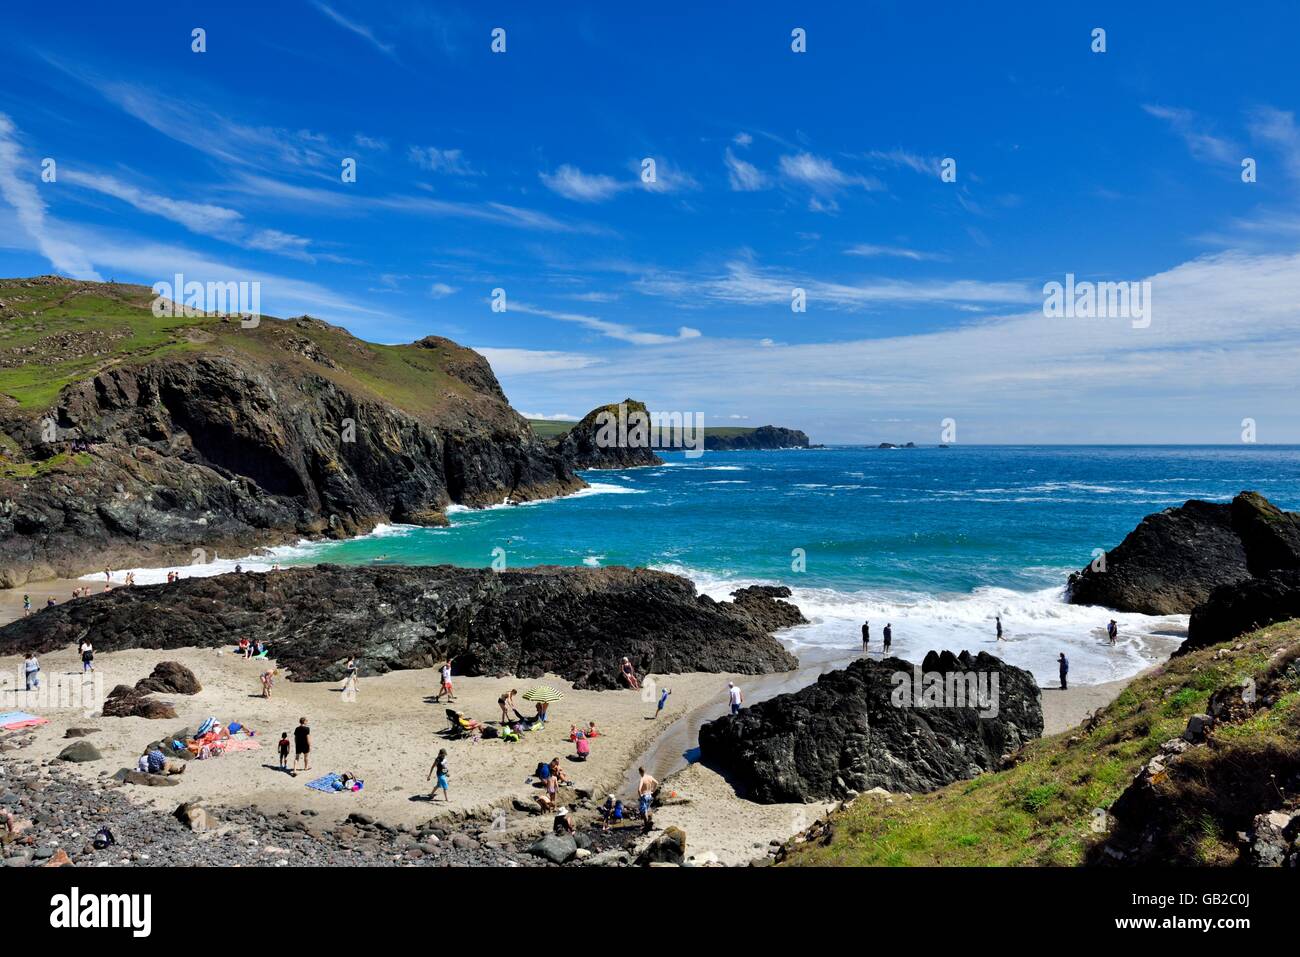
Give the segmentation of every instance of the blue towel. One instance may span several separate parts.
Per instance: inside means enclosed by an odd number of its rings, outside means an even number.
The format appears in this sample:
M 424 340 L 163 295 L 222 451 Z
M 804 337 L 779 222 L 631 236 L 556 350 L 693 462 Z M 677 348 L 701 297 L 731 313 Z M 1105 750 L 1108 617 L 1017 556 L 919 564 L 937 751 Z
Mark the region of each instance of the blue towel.
M 306 787 L 327 793 L 334 793 L 340 789 L 335 787 L 341 780 L 340 776 L 336 773 L 332 772 L 320 778 L 306 784 Z
M 37 716 L 21 711 L 13 711 L 11 712 L 0 713 L 0 725 L 23 721 L 36 720 Z

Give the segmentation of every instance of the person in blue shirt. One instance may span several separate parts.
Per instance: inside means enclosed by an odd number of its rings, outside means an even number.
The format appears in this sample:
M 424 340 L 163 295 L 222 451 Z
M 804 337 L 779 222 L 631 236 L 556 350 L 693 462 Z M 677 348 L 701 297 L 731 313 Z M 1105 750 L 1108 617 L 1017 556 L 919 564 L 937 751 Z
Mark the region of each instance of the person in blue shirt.
M 659 713 L 663 711 L 669 696 L 671 693 L 671 689 L 665 688 L 662 691 L 658 700 L 657 708 L 654 716 L 657 720 Z
M 1058 658 L 1060 681 L 1060 686 L 1062 690 L 1067 690 L 1067 678 L 1069 667 L 1069 663 L 1063 651 Z

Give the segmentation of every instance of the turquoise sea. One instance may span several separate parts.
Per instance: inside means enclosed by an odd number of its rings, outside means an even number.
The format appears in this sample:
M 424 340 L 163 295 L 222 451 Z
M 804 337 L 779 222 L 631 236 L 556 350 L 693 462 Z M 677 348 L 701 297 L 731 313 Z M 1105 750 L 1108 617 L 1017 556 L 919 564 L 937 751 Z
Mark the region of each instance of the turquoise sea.
M 650 566 L 683 574 L 716 599 L 747 583 L 788 584 L 811 623 L 781 636 L 795 649 L 855 650 L 862 619 L 870 619 L 876 643 L 886 622 L 893 624 L 895 654 L 917 658 L 931 648 L 990 650 L 1054 682 L 1056 653 L 1066 651 L 1074 681 L 1092 683 L 1128 676 L 1176 647 L 1186 618 L 1117 614 L 1123 640 L 1113 649 L 1104 640 L 1108 612 L 1063 603 L 1065 576 L 1093 560 L 1093 549 L 1113 547 L 1145 514 L 1195 498 L 1225 502 L 1242 489 L 1258 490 L 1286 509 L 1300 508 L 1300 447 L 1242 445 L 1230 447 L 972 447 L 893 449 L 852 447 L 762 452 L 707 452 L 698 459 L 667 451 L 663 467 L 583 473 L 592 487 L 569 498 L 476 510 L 452 508 L 449 528 L 386 527 L 349 542 L 304 544 L 243 561 L 245 569 L 309 562 L 491 565 L 495 556 L 510 568 L 537 564 Z M 1001 612 L 1007 641 L 995 648 L 993 616 Z M 233 562 L 221 561 L 202 571 L 227 570 Z M 136 572 L 141 583 L 166 572 Z

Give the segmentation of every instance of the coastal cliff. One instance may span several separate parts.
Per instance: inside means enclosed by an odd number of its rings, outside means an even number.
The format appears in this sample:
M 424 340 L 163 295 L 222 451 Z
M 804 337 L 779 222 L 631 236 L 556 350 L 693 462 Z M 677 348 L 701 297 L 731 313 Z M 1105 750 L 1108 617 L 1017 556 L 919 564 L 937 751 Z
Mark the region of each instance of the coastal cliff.
M 0 586 L 82 574 L 106 565 L 187 563 L 307 536 L 343 537 L 364 533 L 380 523 L 443 524 L 448 504 L 478 506 L 563 495 L 585 486 L 562 458 L 535 438 L 526 421 L 511 408 L 485 358 L 448 340 L 432 336 L 401 347 L 371 344 L 315 318 L 263 319 L 253 328 L 237 319 L 195 315 L 158 318 L 150 311 L 151 291 L 143 287 L 48 278 L 0 282 L 0 396 Z
M 596 407 L 565 432 L 553 439 L 551 445 L 556 454 L 574 470 L 597 469 L 616 469 L 662 465 L 663 461 L 648 444 L 635 441 L 617 441 L 619 423 L 623 421 L 625 430 L 633 427 L 636 417 L 645 416 L 644 423 L 649 423 L 649 412 L 644 403 L 629 398 L 620 403 Z
M 809 447 L 809 438 L 803 431 L 769 425 L 765 425 L 752 429 L 737 430 L 733 432 L 722 430 L 705 430 L 704 447 L 706 451 L 745 450 L 770 450 Z
M 640 673 L 732 672 L 754 674 L 791 670 L 798 664 L 762 623 L 789 616 L 793 606 L 770 597 L 748 594 L 740 606 L 698 595 L 692 582 L 669 573 L 640 569 L 543 566 L 499 572 L 450 566 L 317 566 L 271 572 L 184 578 L 178 583 L 121 588 L 54 606 L 0 628 L 0 654 L 34 650 L 42 653 L 73 645 L 89 635 L 97 650 L 234 646 L 241 637 L 267 642 L 278 665 L 291 670 L 294 681 L 341 679 L 350 656 L 361 658 L 368 674 L 431 667 L 454 655 L 458 674 L 533 677 L 555 673 L 584 689 L 616 689 L 622 656 L 630 657 Z

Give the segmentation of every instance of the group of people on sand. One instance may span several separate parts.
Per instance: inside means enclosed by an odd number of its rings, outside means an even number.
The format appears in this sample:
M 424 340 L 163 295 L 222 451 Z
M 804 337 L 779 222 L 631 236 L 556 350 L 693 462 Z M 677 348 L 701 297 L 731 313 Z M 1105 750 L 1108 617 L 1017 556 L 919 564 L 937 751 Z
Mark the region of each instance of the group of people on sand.
M 310 771 L 311 732 L 307 716 L 302 716 L 293 732 L 292 743 L 294 758 L 292 768 L 287 764 L 291 745 L 290 732 L 283 732 L 277 744 L 280 769 L 290 776 L 296 776 L 300 760 L 304 771 Z
M 862 649 L 864 654 L 869 653 L 870 633 L 870 621 L 866 620 L 861 627 Z M 883 630 L 883 653 L 888 654 L 891 648 L 892 640 L 892 623 L 887 623 Z

